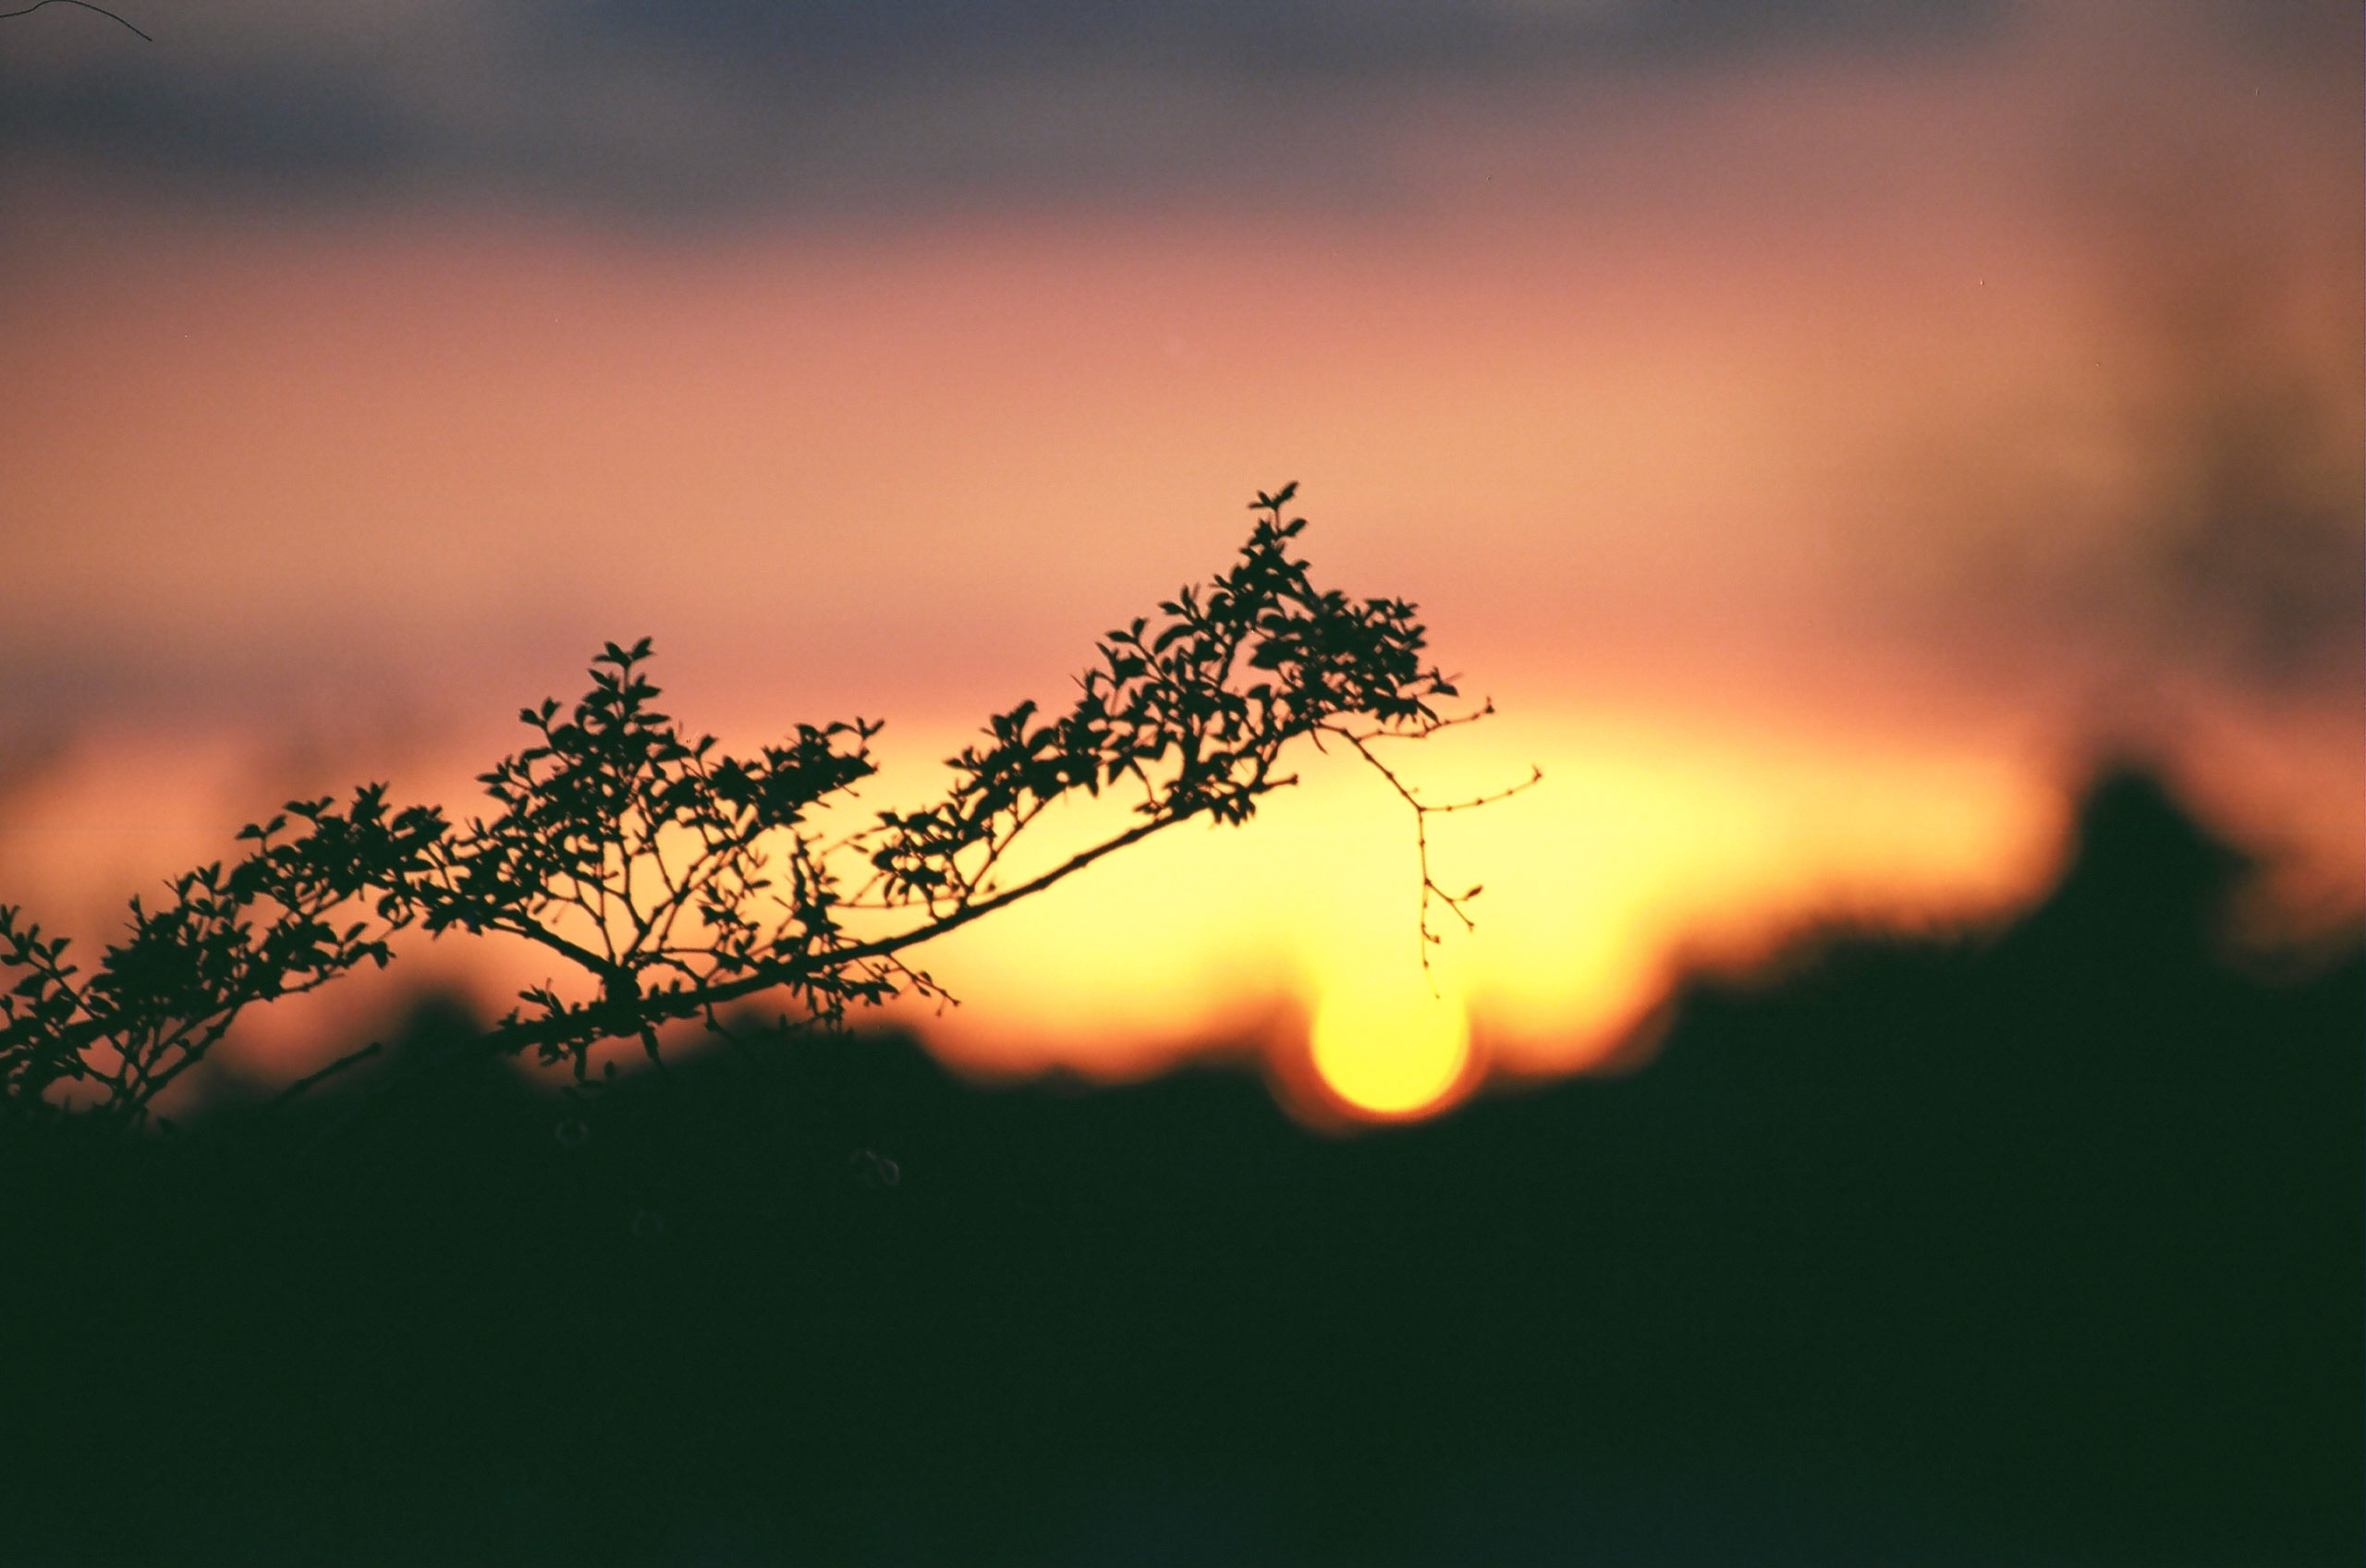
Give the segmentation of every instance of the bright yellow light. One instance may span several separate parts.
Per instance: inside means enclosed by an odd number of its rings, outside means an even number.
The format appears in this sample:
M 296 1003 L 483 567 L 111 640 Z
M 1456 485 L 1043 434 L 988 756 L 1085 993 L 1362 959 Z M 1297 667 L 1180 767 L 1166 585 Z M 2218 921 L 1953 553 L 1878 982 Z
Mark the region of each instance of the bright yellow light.
M 1671 978 L 1698 957 L 1743 958 L 1793 920 L 1834 908 L 1874 918 L 1998 907 L 2043 876 L 2052 806 L 2045 780 L 1996 757 L 1803 734 L 1733 734 L 1695 721 L 1543 710 L 1514 712 L 1404 754 L 1426 796 L 1450 802 L 1501 788 L 1541 762 L 1546 782 L 1513 799 L 1431 823 L 1432 868 L 1445 885 L 1486 884 L 1470 932 L 1440 907 L 1430 910 L 1444 1003 L 1431 997 L 1416 962 L 1421 874 L 1405 805 L 1352 756 L 1301 753 L 1302 787 L 1275 793 L 1245 828 L 1179 827 L 928 950 L 929 968 L 964 1000 L 958 1011 L 906 1010 L 947 1059 L 996 1074 L 1068 1066 L 1105 1079 L 1143 1076 L 1214 1043 L 1298 1051 L 1309 1039 L 1294 1020 L 1311 1020 L 1311 1065 L 1338 1098 L 1374 1114 L 1409 1114 L 1451 1100 L 1481 1052 L 1489 1069 L 1525 1077 L 1580 1070 L 1625 1043 Z M 1033 868 L 1133 822 L 1127 798 L 1116 794 L 1047 816 Z M 904 738 L 911 771 L 868 797 L 918 799 L 953 740 L 933 735 Z
M 1311 1058 L 1326 1084 L 1341 1098 L 1363 1110 L 1385 1115 L 1422 1111 L 1451 1090 L 1463 1074 L 1470 1052 L 1467 1011 L 1458 999 L 1433 995 L 1416 972 L 1409 976 L 1359 976 L 1325 986 L 1311 1027 Z

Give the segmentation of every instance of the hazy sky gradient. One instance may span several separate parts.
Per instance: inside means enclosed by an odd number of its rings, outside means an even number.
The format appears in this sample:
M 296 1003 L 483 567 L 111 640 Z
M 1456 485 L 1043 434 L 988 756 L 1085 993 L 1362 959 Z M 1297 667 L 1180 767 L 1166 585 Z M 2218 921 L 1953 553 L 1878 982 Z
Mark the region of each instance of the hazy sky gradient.
M 2067 782 L 2097 748 L 2150 748 L 2336 901 L 2361 881 L 2362 442 L 2360 15 L 2356 6 L 1661 4 L 390 6 L 159 5 L 127 12 L 156 43 L 62 6 L 0 25 L 0 475 L 10 612 L 0 626 L 0 890 L 80 918 L 193 857 L 285 793 L 373 777 L 457 805 L 521 700 L 569 692 L 601 638 L 653 633 L 677 713 L 747 744 L 807 718 L 884 714 L 896 756 L 924 764 L 994 705 L 1060 694 L 1093 635 L 1227 558 L 1250 490 L 1300 479 L 1318 576 L 1423 602 L 1442 657 L 1506 711 L 1411 760 L 1442 794 L 1547 768 L 1547 787 L 1447 838 L 1454 870 L 1490 883 L 1482 932 L 1452 959 L 1498 1064 L 1567 1065 L 1602 1048 L 1688 945 L 1731 943 L 1834 900 L 1889 911 L 1994 906 L 2041 875 Z M 1371 780 L 1322 770 L 1249 833 L 1163 848 L 945 955 L 963 1009 L 947 1050 L 1132 1071 L 1223 1033 L 1296 1032 L 1342 996 L 1386 994 L 1410 962 L 1409 831 Z

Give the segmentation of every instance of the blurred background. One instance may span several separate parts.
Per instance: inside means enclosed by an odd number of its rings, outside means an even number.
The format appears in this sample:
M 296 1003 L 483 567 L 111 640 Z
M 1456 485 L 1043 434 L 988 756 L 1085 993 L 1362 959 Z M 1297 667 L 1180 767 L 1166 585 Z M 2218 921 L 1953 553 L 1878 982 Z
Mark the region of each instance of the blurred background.
M 386 778 L 398 796 L 464 809 L 524 702 L 571 694 L 602 639 L 653 635 L 675 713 L 741 746 L 828 717 L 885 717 L 891 773 L 860 808 L 914 802 L 990 708 L 1063 699 L 1096 635 L 1226 562 L 1254 491 L 1298 480 L 1319 577 L 1421 604 L 1440 659 L 1502 714 L 1407 758 L 1434 800 L 1546 772 L 1543 787 L 1437 827 L 1440 880 L 1486 883 L 1478 934 L 1448 944 L 1435 1004 L 1418 979 L 1411 820 L 1375 776 L 1310 756 L 1305 787 L 1241 833 L 1185 833 L 945 944 L 932 966 L 965 1006 L 916 1023 L 969 1069 L 1137 1077 L 1226 1038 L 1314 1052 L 1326 1083 L 1375 1111 L 1418 1109 L 1483 1076 L 1567 1072 L 1628 1043 L 1677 968 L 1835 910 L 1930 925 L 2025 905 L 2061 860 L 2069 794 L 2103 755 L 2145 755 L 2273 863 L 2283 925 L 2354 922 L 2366 880 L 2359 19 L 2350 4 L 1532 0 L 1164 4 L 289 5 L 158 0 L 123 19 L 56 5 L 0 29 L 0 527 L 11 589 L 0 638 L 0 892 L 81 932 L 291 794 Z M 390 997 L 360 987 L 260 1028 L 248 1049 L 292 1064 Z M 438 950 L 404 967 L 495 998 L 539 973 Z
M 0 19 L 0 893 L 85 941 L 285 798 L 379 780 L 461 814 L 528 701 L 575 695 L 602 641 L 653 636 L 667 711 L 741 748 L 828 718 L 884 717 L 886 772 L 852 811 L 921 803 L 990 710 L 1064 700 L 1096 637 L 1230 560 L 1253 492 L 1297 480 L 1317 579 L 1421 603 L 1440 661 L 1499 711 L 1397 759 L 1432 800 L 1544 782 L 1431 827 L 1439 881 L 1486 888 L 1422 985 L 1413 820 L 1376 775 L 1321 755 L 1246 828 L 1171 833 L 941 944 L 928 966 L 962 1001 L 561 1100 L 545 1074 L 428 1070 L 543 968 L 490 944 L 412 942 L 393 968 L 255 1019 L 177 1137 L 0 1142 L 0 1562 L 2357 1562 L 2365 1511 L 2366 1089 L 2366 79 L 2358 5 L 2232 0 L 117 0 Z M 253 1115 L 261 1096 L 360 1039 L 384 1040 L 398 1086 Z M 1044 824 L 1047 856 L 1108 822 L 1082 809 Z

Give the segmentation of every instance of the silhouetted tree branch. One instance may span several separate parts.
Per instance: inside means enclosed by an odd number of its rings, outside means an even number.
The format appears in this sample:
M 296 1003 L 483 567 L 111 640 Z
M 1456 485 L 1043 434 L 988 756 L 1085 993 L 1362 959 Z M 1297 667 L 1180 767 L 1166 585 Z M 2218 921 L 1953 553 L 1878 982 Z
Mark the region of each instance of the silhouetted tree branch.
M 1299 737 L 1344 739 L 1414 808 L 1421 860 L 1422 959 L 1427 964 L 1433 899 L 1469 923 L 1464 902 L 1431 879 L 1426 832 L 1430 807 L 1370 751 L 1378 738 L 1423 736 L 1492 710 L 1445 716 L 1433 705 L 1457 690 L 1422 655 L 1425 635 L 1409 602 L 1319 590 L 1291 550 L 1305 519 L 1282 517 L 1296 485 L 1257 497 L 1255 528 L 1232 569 L 1105 636 L 1067 712 L 1046 718 L 1031 700 L 989 720 L 984 742 L 947 760 L 955 780 L 942 800 L 831 840 L 821 821 L 873 772 L 871 720 L 808 726 L 745 759 L 677 727 L 646 674 L 651 643 L 607 644 L 592 664 L 592 689 L 568 710 L 553 699 L 520 711 L 536 742 L 480 776 L 495 811 L 455 823 L 427 807 L 390 812 L 381 784 L 363 789 L 345 814 L 324 800 L 289 805 L 303 828 L 285 841 L 287 816 L 245 830 L 254 854 L 228 872 L 211 866 L 175 881 L 173 904 L 152 915 L 134 901 L 130 934 L 86 978 L 63 958 L 67 945 L 0 906 L 0 966 L 25 972 L 0 1003 L 0 1114 L 61 1115 L 79 1088 L 97 1096 L 84 1110 L 136 1124 L 163 1088 L 203 1059 L 249 1004 L 319 987 L 362 962 L 384 965 L 398 929 L 510 935 L 565 960 L 589 985 L 570 995 L 555 980 L 531 987 L 470 1050 L 567 1063 L 580 1082 L 603 1041 L 635 1040 L 656 1061 L 665 1026 L 696 1018 L 723 1032 L 722 1008 L 773 993 L 821 1026 L 902 993 L 944 994 L 906 954 L 1165 829 L 1198 817 L 1237 825 L 1296 776 L 1279 772 L 1282 752 Z M 1006 883 L 1015 845 L 1056 800 L 1124 788 L 1139 820 L 1033 874 Z

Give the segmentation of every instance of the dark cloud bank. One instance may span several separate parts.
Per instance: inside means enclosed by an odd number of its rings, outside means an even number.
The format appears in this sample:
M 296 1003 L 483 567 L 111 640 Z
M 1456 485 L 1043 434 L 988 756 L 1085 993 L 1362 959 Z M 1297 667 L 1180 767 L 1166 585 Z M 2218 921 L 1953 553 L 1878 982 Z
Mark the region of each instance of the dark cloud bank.
M 0 148 L 20 164 L 61 164 L 158 182 L 189 193 L 273 199 L 518 200 L 631 213 L 727 213 L 1004 197 L 1051 199 L 1200 190 L 1339 197 L 1384 178 L 1372 140 L 1431 92 L 1582 94 L 1591 85 L 1821 55 L 1869 59 L 1977 46 L 2009 25 L 2011 9 L 1997 0 L 1587 3 L 1583 0 L 1259 0 L 1194 4 L 913 0 L 683 6 L 646 0 L 455 10 L 433 6 L 267 10 L 253 5 L 151 7 L 139 18 L 157 38 L 147 45 L 100 18 L 55 7 L 0 32 Z
M 1523 94 L 1566 104 L 1603 83 L 1647 83 L 1810 58 L 1884 62 L 1982 47 L 2011 32 L 2021 12 L 2006 0 L 1214 0 L 1184 6 L 1148 0 L 848 0 L 685 6 L 645 0 L 457 8 L 421 4 L 348 8 L 157 3 L 129 11 L 157 40 L 147 45 L 102 18 L 55 6 L 0 29 L 0 147 L 15 161 L 67 163 L 229 197 L 525 201 L 628 213 L 738 213 L 984 198 L 1067 199 L 1192 190 L 1338 197 L 1383 177 L 1372 140 L 1433 93 Z M 2355 45 L 2354 6 L 2201 6 L 2208 26 L 2231 55 L 2287 66 Z

